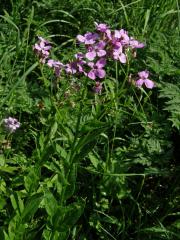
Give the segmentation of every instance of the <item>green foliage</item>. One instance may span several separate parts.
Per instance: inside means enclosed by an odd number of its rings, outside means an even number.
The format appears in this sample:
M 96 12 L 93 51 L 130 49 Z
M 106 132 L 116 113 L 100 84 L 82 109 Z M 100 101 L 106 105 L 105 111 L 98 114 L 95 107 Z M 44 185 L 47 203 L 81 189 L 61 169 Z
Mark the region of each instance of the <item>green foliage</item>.
M 172 122 L 172 126 L 177 128 L 179 131 L 180 127 L 180 89 L 179 85 L 172 84 L 170 83 L 165 83 L 167 84 L 162 84 L 162 88 L 160 93 L 160 97 L 166 99 L 166 108 L 165 106 L 164 110 L 167 110 L 170 114 L 169 120 Z

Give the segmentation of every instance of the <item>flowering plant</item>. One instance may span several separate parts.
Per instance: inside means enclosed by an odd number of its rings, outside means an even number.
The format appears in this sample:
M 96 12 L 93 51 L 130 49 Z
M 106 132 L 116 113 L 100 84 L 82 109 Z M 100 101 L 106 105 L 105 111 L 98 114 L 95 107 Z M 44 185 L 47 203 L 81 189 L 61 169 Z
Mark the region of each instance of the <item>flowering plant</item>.
M 136 57 L 136 52 L 138 48 L 143 48 L 145 45 L 137 40 L 130 36 L 127 31 L 123 29 L 117 30 L 111 30 L 109 26 L 104 23 L 99 24 L 95 22 L 95 32 L 88 32 L 83 35 L 77 35 L 76 39 L 78 45 L 84 45 L 84 52 L 77 52 L 74 57 L 74 60 L 69 62 L 65 64 L 59 61 L 49 58 L 50 54 L 49 50 L 50 51 L 52 47 L 48 41 L 41 37 L 39 37 L 39 42 L 34 45 L 33 48 L 35 52 L 40 59 L 40 62 L 47 65 L 48 67 L 53 68 L 55 73 L 56 77 L 60 77 L 63 70 L 66 74 L 75 75 L 82 75 L 94 81 L 94 85 L 93 89 L 96 93 L 100 93 L 102 89 L 102 81 L 106 76 L 106 67 L 110 60 L 113 61 L 120 62 L 121 64 L 125 64 L 129 62 L 129 51 L 132 57 Z M 139 77 L 135 84 L 138 87 L 142 87 L 144 84 L 147 88 L 152 89 L 155 85 L 152 80 L 148 79 L 149 73 L 148 71 L 143 71 L 138 73 Z

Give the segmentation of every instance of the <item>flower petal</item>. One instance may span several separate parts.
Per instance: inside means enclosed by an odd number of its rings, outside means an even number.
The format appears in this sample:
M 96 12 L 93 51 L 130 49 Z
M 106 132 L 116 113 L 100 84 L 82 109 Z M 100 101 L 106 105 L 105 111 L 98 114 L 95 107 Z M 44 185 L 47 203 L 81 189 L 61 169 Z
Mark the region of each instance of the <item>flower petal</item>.
M 103 68 L 106 64 L 106 59 L 104 58 L 102 58 L 98 60 L 95 65 L 97 65 L 95 66 L 99 69 Z
M 121 63 L 126 63 L 126 59 L 127 61 L 126 56 L 123 52 L 122 54 L 119 55 L 119 59 Z
M 140 80 L 137 80 L 135 84 L 136 84 L 137 87 L 142 87 L 142 86 L 144 82 L 144 80 L 142 79 L 138 79 Z
M 96 79 L 95 71 L 93 70 L 91 70 L 88 74 L 87 76 L 91 79 L 94 80 Z
M 77 37 L 76 37 L 79 42 L 84 43 L 85 41 L 85 37 L 82 35 L 77 35 Z
M 149 75 L 149 73 L 146 69 L 145 71 L 138 72 L 139 77 L 142 79 L 147 79 Z
M 85 55 L 87 59 L 91 61 L 94 60 L 95 56 L 96 58 L 96 52 L 94 51 L 90 51 L 92 52 L 87 52 L 86 55 Z
M 105 70 L 103 69 L 97 69 L 95 73 L 97 77 L 102 78 L 104 78 L 106 74 Z
M 149 79 L 145 79 L 144 82 L 146 87 L 150 89 L 154 88 L 155 86 L 154 82 L 153 81 Z
M 106 51 L 104 50 L 99 50 L 97 53 L 98 56 L 101 57 L 105 56 L 106 55 Z

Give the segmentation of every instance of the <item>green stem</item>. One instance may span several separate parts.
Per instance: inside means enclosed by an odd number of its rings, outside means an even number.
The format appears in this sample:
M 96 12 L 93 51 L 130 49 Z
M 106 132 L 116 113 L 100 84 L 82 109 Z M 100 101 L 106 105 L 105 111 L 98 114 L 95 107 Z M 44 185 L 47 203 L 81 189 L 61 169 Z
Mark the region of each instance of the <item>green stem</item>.
M 83 103 L 85 98 L 85 94 L 87 85 L 85 85 L 84 88 L 82 95 L 82 102 L 81 100 L 80 105 L 79 112 L 76 124 L 76 127 L 74 139 L 72 144 L 71 147 L 70 156 L 69 154 L 68 162 L 69 168 L 65 178 L 66 178 L 67 181 L 67 183 L 71 172 L 71 166 L 72 166 L 75 154 L 75 150 L 76 144 L 78 138 L 80 125 L 81 119 L 83 113 L 82 109 L 83 107 Z M 65 202 L 64 197 L 66 190 L 66 185 L 65 185 L 62 191 L 61 201 L 61 205 L 63 205 Z

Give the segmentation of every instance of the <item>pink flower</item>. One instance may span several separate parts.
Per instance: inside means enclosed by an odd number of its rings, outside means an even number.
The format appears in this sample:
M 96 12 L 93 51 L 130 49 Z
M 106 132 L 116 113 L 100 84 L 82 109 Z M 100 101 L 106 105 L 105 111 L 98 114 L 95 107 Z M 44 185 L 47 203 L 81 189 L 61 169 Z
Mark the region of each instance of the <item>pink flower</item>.
M 17 128 L 18 129 L 20 126 L 20 122 L 18 122 L 18 120 L 14 118 L 10 117 L 6 119 L 4 119 L 4 124 L 5 128 L 11 132 L 15 132 Z
M 107 31 L 109 28 L 110 27 L 106 24 L 102 23 L 99 24 L 95 22 L 95 24 L 96 30 L 97 30 L 103 33 Z
M 128 45 L 129 43 L 129 39 L 130 39 L 128 35 L 127 31 L 126 31 L 123 29 L 119 30 L 115 30 L 114 33 L 114 38 L 119 39 L 122 45 Z
M 97 76 L 99 78 L 104 78 L 106 74 L 105 70 L 103 68 L 106 64 L 106 60 L 103 58 L 102 58 L 99 60 L 94 64 L 93 62 L 89 62 L 88 65 L 90 68 L 91 66 L 91 69 L 87 75 L 90 79 L 95 80 Z
M 96 33 L 87 32 L 84 36 L 82 35 L 77 35 L 77 39 L 80 43 L 84 43 L 86 45 L 91 45 L 95 43 L 95 42 L 99 37 L 100 36 Z
M 104 49 L 106 45 L 107 44 L 103 41 L 99 41 L 96 45 L 88 47 L 88 51 L 85 56 L 86 56 L 87 59 L 91 61 L 95 59 L 96 56 L 100 57 L 104 57 L 106 55 L 106 51 Z
M 136 82 L 136 86 L 138 87 L 142 87 L 142 86 L 144 83 L 146 87 L 150 89 L 151 89 L 155 87 L 155 84 L 152 80 L 148 79 L 149 75 L 149 72 L 145 70 L 146 71 L 142 71 L 138 73 L 139 77 L 139 78 Z
M 114 48 L 113 51 L 113 59 L 118 60 L 122 63 L 126 63 L 126 56 L 123 52 L 122 44 L 121 46 L 120 44 L 119 48 Z
M 130 47 L 133 48 L 143 48 L 145 45 L 142 43 L 141 43 L 133 38 L 131 36 L 129 43 Z
M 49 59 L 47 63 L 48 66 L 52 68 L 54 68 L 55 73 L 58 78 L 60 74 L 60 72 L 62 69 L 63 67 L 64 69 L 64 66 L 61 62 L 53 60 L 54 59 Z
M 48 57 L 50 53 L 49 52 L 52 47 L 48 41 L 41 37 L 38 37 L 39 41 L 39 42 L 34 45 L 33 48 L 35 52 L 38 56 L 39 58 L 40 56 L 40 60 L 42 63 L 46 63 L 45 62 Z

